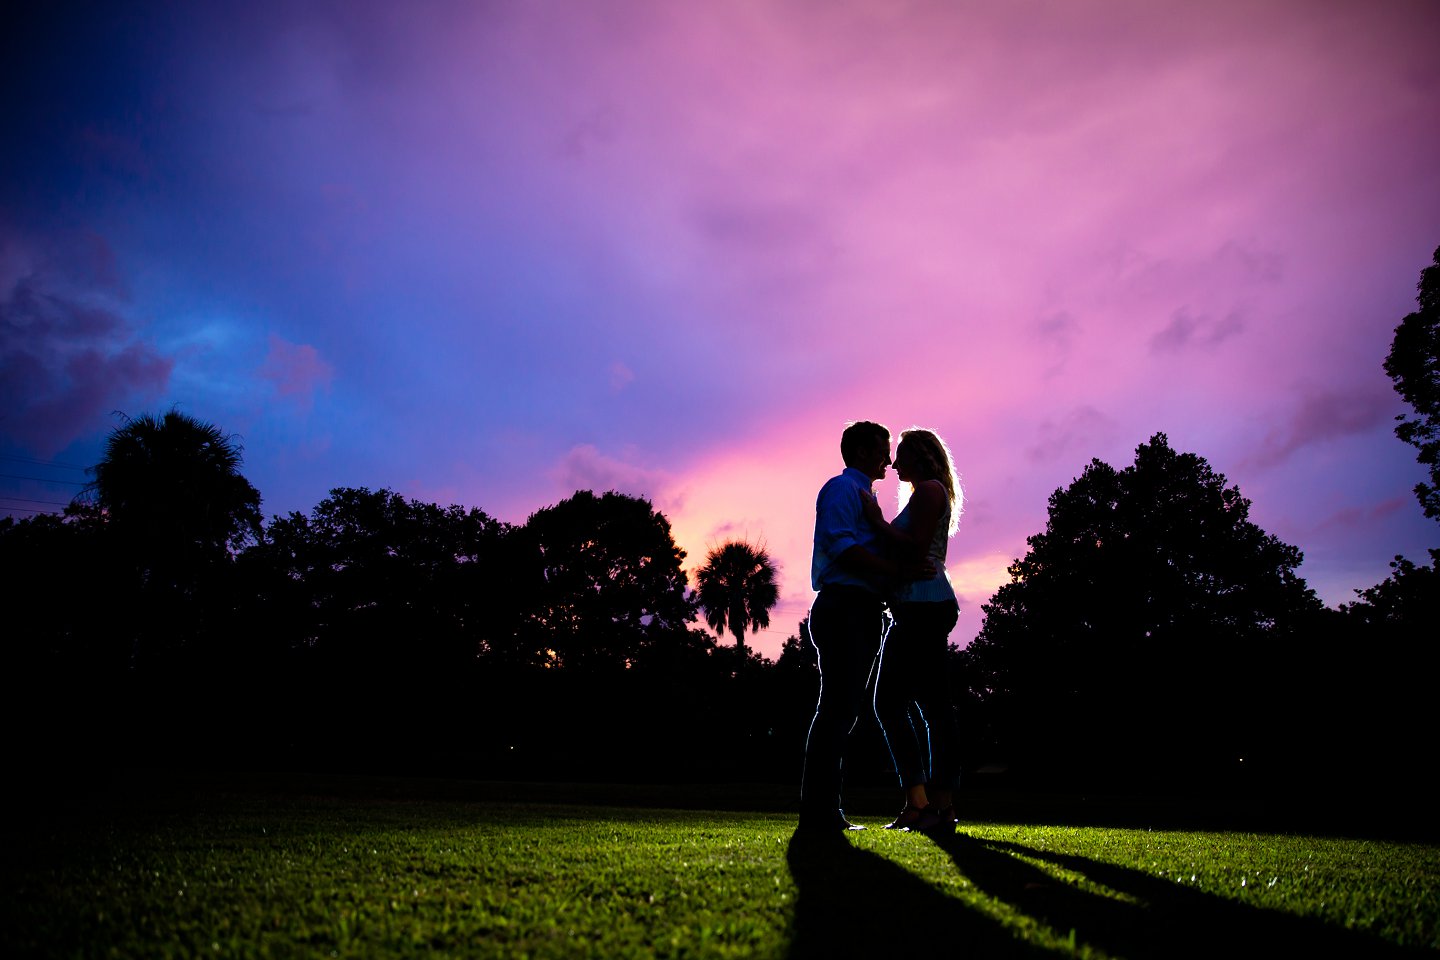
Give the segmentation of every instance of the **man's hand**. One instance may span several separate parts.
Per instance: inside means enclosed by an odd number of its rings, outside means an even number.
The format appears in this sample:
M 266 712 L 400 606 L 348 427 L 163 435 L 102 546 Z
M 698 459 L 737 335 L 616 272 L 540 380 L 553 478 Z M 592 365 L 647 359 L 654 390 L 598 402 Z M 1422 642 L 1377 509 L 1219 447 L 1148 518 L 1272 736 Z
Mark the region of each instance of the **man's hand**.
M 937 569 L 931 560 L 926 556 L 915 560 L 904 561 L 899 564 L 899 577 L 903 580 L 928 580 L 936 575 Z

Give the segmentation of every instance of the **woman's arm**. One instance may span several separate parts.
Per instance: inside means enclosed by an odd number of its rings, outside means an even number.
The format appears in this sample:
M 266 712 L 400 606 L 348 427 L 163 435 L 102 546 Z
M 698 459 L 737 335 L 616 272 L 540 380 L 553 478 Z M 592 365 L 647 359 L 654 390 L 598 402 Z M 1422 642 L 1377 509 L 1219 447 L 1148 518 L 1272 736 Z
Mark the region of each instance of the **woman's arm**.
M 867 498 L 862 505 L 862 511 L 865 518 L 887 542 L 920 555 L 927 551 L 943 511 L 947 495 L 940 481 L 921 481 L 913 488 L 909 506 L 911 520 L 908 529 L 900 529 L 885 520 L 878 502 Z

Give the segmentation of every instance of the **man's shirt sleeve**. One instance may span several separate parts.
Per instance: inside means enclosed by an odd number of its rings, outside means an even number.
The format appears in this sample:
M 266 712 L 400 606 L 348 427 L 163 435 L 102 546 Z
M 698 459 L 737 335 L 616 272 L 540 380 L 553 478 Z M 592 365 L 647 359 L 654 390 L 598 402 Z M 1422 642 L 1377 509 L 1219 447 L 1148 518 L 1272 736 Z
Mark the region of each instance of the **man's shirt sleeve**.
M 817 500 L 816 545 L 829 558 L 836 558 L 850 548 L 868 539 L 862 532 L 861 524 L 865 523 L 862 512 L 860 498 L 863 494 L 854 484 L 841 476 L 829 481 L 822 489 Z

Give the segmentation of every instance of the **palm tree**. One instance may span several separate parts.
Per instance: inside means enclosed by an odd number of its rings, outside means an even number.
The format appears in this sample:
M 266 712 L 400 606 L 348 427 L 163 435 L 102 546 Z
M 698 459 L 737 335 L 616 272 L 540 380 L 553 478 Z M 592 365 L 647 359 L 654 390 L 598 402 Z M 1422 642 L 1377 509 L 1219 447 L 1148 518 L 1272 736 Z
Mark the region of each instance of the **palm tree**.
M 112 645 L 128 648 L 128 665 L 144 673 L 182 662 L 186 651 L 203 652 L 225 616 L 224 594 L 231 552 L 260 535 L 260 494 L 239 472 L 241 446 L 217 427 L 173 410 L 161 416 L 129 417 L 107 437 L 102 460 L 91 471 L 93 479 L 85 491 L 101 510 L 106 540 L 118 559 Z
M 147 573 L 153 575 L 159 567 L 178 574 L 222 557 L 260 535 L 260 493 L 239 472 L 242 449 L 233 436 L 222 433 L 218 427 L 172 409 L 160 417 L 148 414 L 126 419 L 106 440 L 103 459 L 91 470 L 94 478 L 87 489 L 104 512 L 106 522 Z
M 708 624 L 721 635 L 728 629 L 735 638 L 737 650 L 744 652 L 744 631 L 769 627 L 769 611 L 778 603 L 777 569 L 774 563 L 762 547 L 754 547 L 743 541 L 730 541 L 710 551 L 704 564 L 697 572 L 698 595 L 697 602 Z

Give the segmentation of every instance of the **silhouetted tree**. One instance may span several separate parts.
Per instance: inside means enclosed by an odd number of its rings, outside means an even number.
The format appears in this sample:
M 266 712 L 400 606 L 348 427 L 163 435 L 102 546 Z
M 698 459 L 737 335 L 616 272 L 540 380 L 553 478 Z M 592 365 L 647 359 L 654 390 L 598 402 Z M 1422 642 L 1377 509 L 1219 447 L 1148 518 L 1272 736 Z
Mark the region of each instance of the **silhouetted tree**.
M 515 555 L 514 529 L 479 510 L 414 501 L 387 489 L 335 488 L 306 515 L 296 512 L 272 520 L 261 543 L 243 552 L 235 570 L 249 594 L 231 643 L 237 660 L 243 662 L 251 703 L 259 690 L 285 710 L 257 712 L 252 726 L 264 726 L 290 762 L 395 771 L 408 769 L 457 770 L 473 775 L 472 757 L 504 746 L 496 718 L 516 714 L 526 691 L 513 678 L 494 676 L 489 661 L 511 661 L 535 593 L 534 572 Z M 497 704 L 497 690 L 515 694 Z
M 41 514 L 19 520 L 0 518 L 0 559 L 10 611 L 5 654 L 9 673 L 27 688 L 41 676 L 69 682 L 82 675 L 112 675 L 125 667 L 129 648 L 115 644 L 108 626 L 119 587 L 108 542 L 102 535 L 99 513 L 94 507 L 73 503 L 63 515 Z
M 1262 728 L 1248 717 L 1252 705 L 1263 701 L 1294 632 L 1321 605 L 1296 572 L 1302 554 L 1248 521 L 1249 503 L 1199 456 L 1172 451 L 1163 433 L 1137 448 L 1135 464 L 1121 471 L 1095 459 L 1070 486 L 1051 495 L 1046 531 L 1028 538 L 1030 550 L 1009 568 L 1011 579 L 984 606 L 984 626 L 963 654 L 968 684 L 978 688 L 1008 754 L 1055 769 L 1185 773 L 1195 776 L 1246 755 Z
M 1435 625 L 1440 622 L 1440 550 L 1431 550 L 1429 566 L 1418 565 L 1400 555 L 1393 559 L 1390 576 L 1374 587 L 1356 591 L 1357 600 L 1340 608 L 1344 618 L 1329 631 L 1336 650 L 1336 669 L 1326 678 L 1328 695 L 1344 714 L 1344 728 L 1336 734 L 1347 742 L 1351 754 L 1367 756 L 1376 778 L 1403 792 L 1403 784 L 1420 785 L 1429 777 L 1428 765 L 1419 760 L 1430 750 L 1439 729 L 1431 704 L 1434 678 L 1440 659 L 1434 639 Z M 1430 483 L 1420 482 L 1413 489 L 1426 516 L 1440 521 L 1440 248 L 1436 248 L 1432 264 L 1423 269 L 1417 288 L 1418 310 L 1407 315 L 1396 329 L 1384 367 L 1399 395 L 1414 409 L 1414 417 L 1399 416 L 1395 435 L 1418 449 L 1417 460 L 1428 468 Z
M 787 638 L 783 642 L 781 651 L 775 663 L 776 668 L 784 672 L 792 672 L 799 675 L 818 679 L 818 656 L 810 637 L 808 619 L 808 615 L 799 622 L 796 633 Z
M 198 652 L 190 641 L 209 635 L 214 625 L 206 620 L 225 613 L 216 595 L 235 551 L 259 536 L 261 495 L 240 472 L 241 446 L 217 427 L 171 409 L 162 416 L 144 415 L 128 419 L 108 436 L 101 461 L 91 470 L 94 478 L 87 490 L 103 513 L 106 534 L 117 557 L 123 557 L 132 580 L 126 602 L 115 609 L 114 631 L 130 636 L 133 666 L 140 667 Z
M 94 478 L 89 486 L 115 536 L 133 550 L 152 576 L 161 571 L 171 575 L 216 560 L 259 538 L 261 494 L 239 473 L 242 449 L 233 436 L 222 433 L 218 427 L 174 410 L 159 417 L 148 414 L 128 419 L 107 438 L 102 459 L 92 470 Z
M 539 510 L 526 521 L 523 534 L 537 554 L 542 580 L 537 619 L 547 645 L 547 656 L 553 664 L 573 671 L 633 665 L 650 644 L 665 642 L 694 619 L 694 608 L 686 594 L 686 577 L 680 566 L 685 554 L 674 542 L 669 521 L 646 500 L 611 491 L 599 496 L 585 489 L 553 506 Z
M 697 572 L 697 602 L 710 627 L 722 635 L 727 628 L 735 639 L 737 648 L 744 650 L 744 635 L 747 629 L 757 630 L 769 627 L 769 612 L 778 601 L 777 571 L 775 565 L 765 550 L 741 541 L 730 541 L 710 551 L 704 564 Z
M 0 519 L 0 571 L 4 571 L 7 618 L 3 651 L 7 693 L 0 700 L 0 722 L 8 735 L 7 763 L 15 774 L 33 784 L 40 797 L 65 802 L 69 791 L 91 788 L 105 777 L 121 746 L 130 741 L 130 640 L 115 628 L 116 616 L 133 591 L 132 583 L 117 573 L 121 568 L 94 507 L 73 503 L 62 516 L 43 514 L 20 520 Z
M 1440 520 L 1440 248 L 1436 249 L 1431 265 L 1422 270 L 1417 296 L 1418 310 L 1407 315 L 1396 329 L 1384 367 L 1398 393 L 1415 411 L 1414 417 L 1399 416 L 1395 435 L 1418 449 L 1417 460 L 1428 468 L 1431 483 L 1418 483 L 1415 492 L 1427 517 Z
M 489 651 L 512 651 L 526 595 L 522 569 L 510 543 L 511 528 L 478 510 L 412 501 L 390 490 L 336 488 L 306 516 L 296 512 L 271 521 L 262 544 L 246 552 L 244 566 L 258 566 L 272 575 L 263 585 L 276 630 L 287 635 L 286 646 L 320 655 L 325 661 L 388 673 L 464 668 Z

